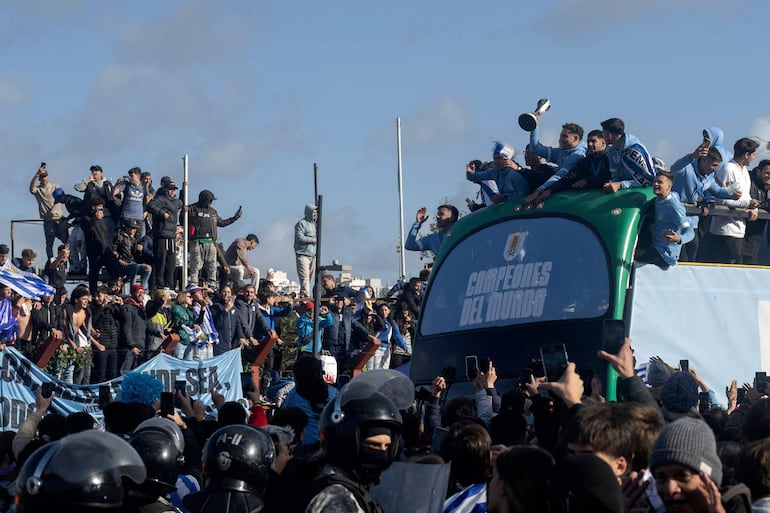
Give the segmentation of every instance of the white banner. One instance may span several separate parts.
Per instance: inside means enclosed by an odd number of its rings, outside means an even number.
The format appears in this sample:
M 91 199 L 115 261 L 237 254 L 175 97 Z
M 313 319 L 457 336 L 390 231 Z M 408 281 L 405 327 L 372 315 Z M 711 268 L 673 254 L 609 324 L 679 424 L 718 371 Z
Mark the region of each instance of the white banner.
M 98 421 L 103 417 L 98 404 L 98 384 L 83 386 L 72 385 L 56 380 L 36 366 L 12 347 L 0 352 L 0 430 L 17 430 L 31 412 L 35 412 L 35 401 L 39 386 L 45 382 L 54 382 L 54 396 L 50 411 L 66 415 L 73 412 L 86 411 Z M 208 413 L 213 409 L 211 392 L 215 391 L 224 396 L 226 401 L 241 401 L 244 406 L 240 376 L 242 365 L 240 349 L 234 349 L 220 356 L 200 361 L 184 361 L 162 353 L 132 371 L 153 375 L 163 384 L 166 391 L 174 391 L 174 381 L 181 380 L 186 381 L 188 395 L 206 405 Z M 117 397 L 123 377 L 107 382 L 111 385 L 113 398 Z
M 716 393 L 720 403 L 727 404 L 723 389 L 735 378 L 739 383 L 752 382 L 756 371 L 770 371 L 770 271 L 766 268 L 679 265 L 663 271 L 653 265 L 637 266 L 630 334 L 638 366 L 655 354 L 675 368 L 680 359 L 689 359 L 690 365 Z

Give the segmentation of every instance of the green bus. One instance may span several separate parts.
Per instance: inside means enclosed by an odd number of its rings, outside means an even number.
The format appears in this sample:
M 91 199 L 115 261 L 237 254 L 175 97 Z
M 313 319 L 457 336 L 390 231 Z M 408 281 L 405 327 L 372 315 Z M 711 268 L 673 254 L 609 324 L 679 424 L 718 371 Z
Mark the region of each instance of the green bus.
M 600 190 L 564 192 L 549 198 L 542 208 L 516 212 L 517 201 L 494 205 L 464 216 L 454 225 L 436 257 L 422 303 L 409 374 L 416 385 L 429 385 L 436 376 L 454 373 L 455 394 L 473 391 L 465 376 L 465 357 L 490 358 L 494 363 L 502 390 L 514 387 L 522 369 L 538 358 L 540 346 L 564 343 L 570 359 L 580 368 L 591 369 L 603 376 L 607 367 L 596 355 L 601 346 L 604 319 L 631 319 L 626 310 L 632 292 L 633 256 L 639 233 L 652 218 L 654 196 L 650 187 L 608 194 Z M 614 379 L 610 382 L 605 395 L 614 399 Z

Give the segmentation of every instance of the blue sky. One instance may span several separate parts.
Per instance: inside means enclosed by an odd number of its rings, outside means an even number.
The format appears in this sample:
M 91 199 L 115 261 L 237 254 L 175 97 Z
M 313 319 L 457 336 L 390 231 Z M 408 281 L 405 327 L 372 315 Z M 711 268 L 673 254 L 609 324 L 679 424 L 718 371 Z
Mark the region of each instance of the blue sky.
M 208 1 L 118 2 L 28 0 L 4 3 L 0 11 L 0 155 L 4 186 L 0 188 L 0 242 L 9 240 L 10 219 L 35 218 L 38 210 L 26 188 L 40 161 L 47 161 L 51 180 L 68 190 L 97 162 L 113 180 L 135 165 L 152 172 L 156 182 L 166 173 L 181 182 L 182 155 L 189 154 L 192 195 L 209 188 L 219 197 L 214 206 L 226 217 L 243 204 L 244 218 L 219 232 L 224 243 L 253 231 L 262 242 L 250 259 L 261 269 L 280 268 L 295 277 L 292 246 L 293 226 L 313 197 L 313 162 L 319 165 L 319 185 L 325 208 L 323 257 L 354 265 L 354 275 L 375 276 L 392 282 L 399 274 L 396 118 L 402 119 L 405 221 L 407 231 L 419 206 L 427 206 L 430 214 L 446 199 L 462 208 L 477 189 L 463 179 L 465 161 L 489 158 L 493 140 L 508 142 L 520 151 L 528 137 L 515 123 L 519 113 L 532 110 L 538 98 L 549 97 L 554 105 L 542 120 L 543 141 L 555 145 L 561 123 L 572 121 L 594 130 L 604 118 L 620 117 L 651 151 L 669 163 L 696 147 L 703 127 L 723 127 L 729 145 L 744 135 L 770 139 L 770 67 L 765 66 L 770 5 L 763 1 L 673 0 L 549 0 L 538 2 L 386 2 Z M 41 226 L 16 228 L 16 248 L 31 247 L 44 256 Z M 407 275 L 415 275 L 422 265 L 417 254 L 407 257 Z

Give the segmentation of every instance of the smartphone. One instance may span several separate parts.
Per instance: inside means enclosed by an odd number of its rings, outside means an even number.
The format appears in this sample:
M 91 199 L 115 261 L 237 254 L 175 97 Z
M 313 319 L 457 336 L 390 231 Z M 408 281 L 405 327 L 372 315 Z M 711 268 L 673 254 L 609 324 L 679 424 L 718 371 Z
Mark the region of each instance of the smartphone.
M 602 349 L 606 352 L 614 355 L 618 354 L 625 340 L 625 332 L 626 330 L 625 321 L 621 319 L 605 319 L 603 322 Z
M 350 376 L 345 374 L 337 375 L 337 379 L 336 384 L 338 388 L 340 388 L 350 382 L 351 377 Z
M 112 399 L 111 394 L 111 390 L 110 385 L 99 385 L 98 390 L 98 404 L 101 406 L 105 405 L 111 402 Z
M 174 407 L 174 394 L 170 392 L 161 392 L 160 401 L 160 413 L 161 417 L 165 417 L 169 415 L 173 415 L 175 410 Z
M 698 396 L 699 404 L 699 413 L 704 414 L 708 412 L 711 408 L 710 396 L 708 392 L 700 392 Z
M 489 357 L 483 357 L 479 359 L 478 367 L 482 372 L 486 373 L 489 371 L 491 360 Z
M 479 369 L 477 356 L 466 356 L 465 361 L 466 375 L 469 380 L 474 380 L 478 375 L 478 369 Z
M 448 433 L 448 428 L 437 426 L 434 430 L 431 446 L 431 452 L 434 454 L 440 454 L 441 446 L 443 441 Z
M 521 371 L 519 381 L 519 385 L 518 385 L 520 389 L 525 389 L 527 384 L 531 383 L 532 375 L 532 370 L 529 368 L 522 368 Z
M 747 390 L 742 387 L 737 389 L 737 404 L 739 405 L 743 403 L 744 402 Z
M 41 162 L 40 167 L 45 168 L 46 166 L 46 162 Z
M 53 390 L 53 383 L 51 382 L 45 382 L 41 384 L 41 396 L 45 398 L 49 398 L 52 396 Z
M 681 359 L 679 363 L 680 368 L 681 372 L 685 372 L 689 373 L 689 360 L 685 359 Z
M 564 343 L 545 346 L 540 347 L 540 353 L 546 380 L 550 382 L 554 382 L 559 380 L 565 371 L 568 363 L 568 357 Z
M 702 145 L 707 149 L 711 147 L 712 142 L 710 138 L 710 136 L 707 130 L 703 130 L 702 134 L 703 138 Z
M 255 389 L 253 381 L 253 377 L 251 372 L 241 372 L 241 377 L 242 393 L 244 398 L 247 398 L 249 392 L 253 392 Z
M 175 392 L 177 391 L 181 391 L 186 393 L 186 381 L 182 380 L 176 380 L 174 383 L 174 388 Z
M 766 372 L 760 372 L 755 372 L 755 388 L 757 392 L 761 395 L 765 394 L 767 390 L 767 376 Z

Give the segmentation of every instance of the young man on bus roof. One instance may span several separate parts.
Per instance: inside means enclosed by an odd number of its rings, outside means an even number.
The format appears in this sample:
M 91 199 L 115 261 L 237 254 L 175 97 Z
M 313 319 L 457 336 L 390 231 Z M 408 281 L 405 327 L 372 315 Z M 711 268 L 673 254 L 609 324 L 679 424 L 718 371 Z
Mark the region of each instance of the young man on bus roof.
M 520 167 L 512 160 L 515 154 L 515 148 L 496 141 L 493 150 L 493 164 L 482 169 L 477 169 L 475 163 L 471 162 L 466 165 L 466 179 L 476 183 L 482 183 L 491 180 L 495 182 L 497 193 L 490 196 L 491 202 L 498 203 L 513 199 L 520 199 L 529 193 L 529 183 L 519 171 Z
M 405 250 L 416 251 L 431 251 L 434 255 L 438 253 L 441 244 L 446 237 L 449 230 L 459 218 L 459 212 L 457 208 L 452 205 L 445 204 L 438 207 L 436 215 L 436 232 L 430 234 L 417 239 L 417 235 L 422 225 L 428 218 L 426 207 L 421 207 L 416 214 L 416 220 L 409 232 L 404 245 Z
M 755 158 L 759 143 L 749 138 L 740 138 L 734 145 L 734 158 L 720 167 L 716 174 L 716 181 L 732 191 L 739 190 L 743 193 L 739 199 L 716 199 L 716 203 L 733 208 L 740 208 L 749 209 L 749 220 L 757 220 L 758 212 L 755 205 L 750 196 L 751 180 L 748 167 Z M 705 256 L 705 261 L 716 263 L 741 263 L 743 242 L 746 226 L 746 217 L 723 217 L 719 216 L 712 219 L 709 232 L 704 239 L 703 251 Z
M 554 183 L 566 176 L 574 167 L 578 161 L 586 155 L 586 144 L 581 142 L 584 132 L 583 128 L 575 123 L 563 123 L 559 139 L 559 147 L 551 147 L 541 144 L 539 140 L 539 126 L 540 114 L 538 114 L 536 127 L 530 134 L 530 150 L 534 153 L 555 164 L 559 167 L 558 171 L 542 185 L 525 198 L 525 204 L 536 204 L 542 201 L 540 197 L 544 191 Z
M 562 178 L 548 185 L 539 198 L 541 202 L 548 198 L 551 194 L 565 190 L 585 188 L 592 189 L 601 189 L 610 178 L 609 163 L 607 156 L 607 145 L 601 130 L 593 130 L 587 136 L 587 155 L 576 163 L 571 171 Z
M 723 161 L 722 152 L 714 143 L 717 138 L 721 139 L 722 131 L 716 128 L 712 128 L 705 131 L 709 136 L 707 143 L 705 135 L 703 141 L 692 153 L 685 155 L 674 163 L 670 168 L 675 180 L 673 191 L 677 193 L 682 202 L 698 204 L 713 203 L 715 198 L 728 199 L 739 199 L 742 193 L 740 190 L 731 191 L 716 183 L 715 174 Z M 701 241 L 709 229 L 712 218 L 708 216 L 708 210 L 704 210 L 702 215 L 688 217 L 695 231 L 695 238 L 681 249 L 680 261 L 688 262 L 697 261 L 697 256 Z
M 682 245 L 693 239 L 694 231 L 686 215 L 685 210 L 676 193 L 671 191 L 674 181 L 673 175 L 656 159 L 659 164 L 656 175 L 653 181 L 653 191 L 656 197 L 655 202 L 655 221 L 653 227 L 651 250 L 644 248 L 638 248 L 635 258 L 639 261 L 652 263 L 664 269 L 677 264 Z
M 639 188 L 651 185 L 655 174 L 655 170 L 652 158 L 644 145 L 633 135 L 625 132 L 625 124 L 620 118 L 611 118 L 601 122 L 601 125 L 605 140 L 610 147 L 608 151 L 611 179 L 604 186 L 604 191 L 614 193 L 620 189 Z

